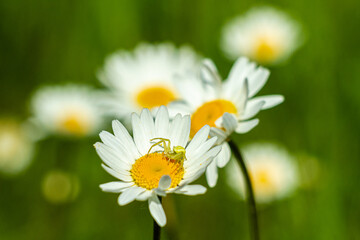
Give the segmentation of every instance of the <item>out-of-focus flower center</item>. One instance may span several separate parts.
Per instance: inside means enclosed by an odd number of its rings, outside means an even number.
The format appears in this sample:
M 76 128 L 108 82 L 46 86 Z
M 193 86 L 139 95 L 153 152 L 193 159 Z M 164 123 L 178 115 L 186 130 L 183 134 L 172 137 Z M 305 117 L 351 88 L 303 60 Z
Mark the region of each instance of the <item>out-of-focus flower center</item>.
M 83 114 L 74 112 L 75 113 L 70 113 L 68 114 L 60 120 L 59 126 L 59 130 L 63 132 L 68 134 L 72 134 L 78 136 L 83 136 L 87 134 L 90 131 L 91 125 L 90 121 Z
M 170 188 L 173 188 L 179 185 L 180 182 L 183 178 L 184 172 L 183 161 L 177 161 L 173 159 L 166 157 L 164 153 L 157 153 L 153 153 L 147 154 L 136 160 L 132 167 L 130 171 L 133 180 L 137 186 L 150 190 L 157 188 L 161 177 L 164 175 L 169 175 L 171 179 L 171 184 Z
M 256 44 L 254 55 L 255 60 L 262 63 L 268 63 L 276 60 L 279 56 L 281 50 L 279 46 L 276 43 L 265 38 L 262 38 L 258 40 Z
M 191 118 L 191 131 L 190 136 L 193 137 L 204 125 L 208 125 L 211 127 L 216 127 L 215 122 L 216 120 L 222 116 L 225 112 L 237 114 L 237 110 L 235 106 L 232 102 L 231 102 L 227 100 L 218 99 L 220 100 L 216 100 L 208 102 L 204 104 L 195 111 Z
M 268 169 L 262 168 L 264 169 L 259 169 L 251 173 L 251 179 L 254 185 L 255 192 L 258 194 L 272 194 L 277 191 L 277 186 L 271 173 Z
M 176 99 L 174 92 L 172 90 L 162 86 L 153 86 L 145 88 L 136 94 L 136 103 L 143 108 L 151 108 L 158 107 L 162 105 L 166 106 L 168 104 L 172 101 Z

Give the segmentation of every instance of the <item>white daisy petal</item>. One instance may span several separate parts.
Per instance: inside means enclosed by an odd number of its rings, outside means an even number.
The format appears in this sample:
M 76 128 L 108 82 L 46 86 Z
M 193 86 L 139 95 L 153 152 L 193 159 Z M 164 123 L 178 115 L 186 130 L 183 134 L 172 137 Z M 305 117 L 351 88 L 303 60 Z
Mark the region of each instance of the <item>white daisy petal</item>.
M 186 145 L 189 139 L 190 131 L 190 117 L 189 115 L 182 117 L 181 123 L 177 128 L 178 131 L 177 131 L 175 136 L 172 137 L 173 141 L 173 146 L 179 146 L 186 147 Z
M 169 116 L 172 118 L 178 114 L 180 113 L 182 115 L 187 115 L 191 113 L 193 108 L 189 107 L 188 103 L 180 100 L 177 101 L 174 101 L 169 104 L 168 106 Z
M 132 187 L 127 189 L 122 193 L 121 194 L 118 199 L 118 204 L 121 206 L 125 205 L 133 201 L 142 193 L 146 191 L 146 189 L 139 187 Z
M 216 164 L 216 161 L 214 161 L 207 167 L 206 172 L 206 177 L 209 187 L 214 187 L 216 185 L 218 177 L 218 172 Z
M 239 123 L 235 131 L 240 134 L 246 133 L 253 129 L 254 127 L 258 125 L 259 121 L 259 119 L 254 119 L 247 121 L 243 121 Z
M 201 144 L 205 142 L 209 135 L 210 129 L 211 128 L 207 125 L 206 125 L 200 129 L 195 135 L 192 140 L 189 144 L 186 149 L 187 152 L 192 152 L 198 148 Z
M 179 76 L 175 79 L 176 89 L 178 89 L 180 98 L 177 100 L 169 104 L 168 106 L 171 118 L 178 113 L 185 115 L 191 113 L 192 110 L 197 108 L 198 106 L 202 104 L 203 100 L 202 96 L 204 91 L 208 88 L 203 88 L 207 81 L 199 78 L 198 74 L 194 75 L 190 75 L 186 74 L 187 75 Z
M 241 115 L 241 119 L 244 120 L 246 120 L 253 117 L 261 110 L 265 103 L 265 101 L 261 101 L 259 102 L 247 103 L 244 113 Z
M 214 83 L 217 84 L 221 82 L 222 81 L 220 76 L 219 76 L 217 68 L 213 61 L 210 59 L 204 59 L 202 63 L 205 68 L 202 68 L 202 74 L 204 74 L 204 71 L 208 73 L 213 75 L 214 76 L 210 79 L 212 80 L 216 80 L 218 82 Z
M 227 86 L 233 85 L 240 80 L 245 79 L 244 70 L 245 69 L 249 62 L 250 61 L 246 58 L 242 57 L 243 58 L 238 58 L 231 69 L 227 79 L 226 81 L 228 85 Z M 227 89 L 230 90 L 232 89 Z
M 161 106 L 158 111 L 155 120 L 155 127 L 156 137 L 159 137 L 168 138 L 167 133 L 168 133 L 169 123 L 169 114 L 167 108 L 163 106 Z
M 185 174 L 184 176 L 184 183 L 186 180 L 186 183 L 190 183 L 194 181 L 204 174 L 207 168 L 211 162 L 212 161 L 208 161 L 203 164 L 203 166 L 199 166 L 192 171 L 187 173 L 185 178 Z
M 168 175 L 163 175 L 160 179 L 158 186 L 159 189 L 164 190 L 168 189 L 170 187 L 171 183 L 171 181 L 172 181 L 170 176 Z
M 266 103 L 262 106 L 262 110 L 268 109 L 276 106 L 280 104 L 284 101 L 284 97 L 281 95 L 266 95 L 268 96 L 263 96 L 254 98 L 249 101 L 249 104 L 254 104 L 257 102 L 259 102 L 264 101 Z
M 217 146 L 213 147 L 208 151 L 201 157 L 198 159 L 201 159 L 200 164 L 200 165 L 203 164 L 203 163 L 208 161 L 212 158 L 216 157 L 218 155 L 222 148 L 221 146 Z
M 149 110 L 145 108 L 146 109 L 143 109 L 140 116 L 141 122 L 142 127 L 147 139 L 151 139 L 154 138 L 155 134 L 155 130 L 154 121 L 152 116 Z
M 136 114 L 132 114 L 132 123 L 133 131 L 134 141 L 141 155 L 143 155 L 147 153 L 147 152 L 150 148 L 150 141 L 148 140 L 152 139 L 144 132 L 139 116 Z
M 207 59 L 203 60 L 203 66 L 201 69 L 201 75 L 204 82 L 205 80 L 205 84 L 209 84 L 215 87 L 215 89 L 217 89 L 221 88 L 221 83 L 222 81 L 220 76 L 214 63 L 210 59 Z
M 100 188 L 103 190 L 101 191 L 108 192 L 119 193 L 132 186 L 134 184 L 130 182 L 122 182 L 116 181 L 118 182 L 110 182 L 103 184 L 100 185 Z
M 108 132 L 104 131 L 102 131 L 99 135 L 101 139 L 104 143 L 115 151 L 118 152 L 121 157 L 121 160 L 129 164 L 130 166 L 134 161 L 135 159 L 129 151 L 129 149 L 124 148 L 124 147 L 118 138 L 117 138 Z
M 130 174 L 124 174 L 117 171 L 109 167 L 104 164 L 101 164 L 101 165 L 106 172 L 107 172 L 114 177 L 125 182 L 129 182 L 133 181 L 132 176 L 131 178 Z
M 115 150 L 108 146 L 102 143 L 97 142 L 99 143 L 94 144 L 96 151 L 100 157 L 107 165 L 120 173 L 124 174 L 128 174 L 128 170 L 130 170 L 130 166 L 124 157 L 118 154 Z
M 229 136 L 225 131 L 221 129 L 216 127 L 212 127 L 211 130 L 210 135 L 211 137 L 215 137 L 216 135 L 217 139 L 216 145 L 218 145 L 224 142 L 224 140 L 225 142 L 228 136 Z
M 149 200 L 149 209 L 152 216 L 159 226 L 162 227 L 166 225 L 166 216 L 163 208 L 161 203 L 156 195 L 153 195 Z
M 224 127 L 229 135 L 233 132 L 234 132 L 238 124 L 238 122 L 236 118 L 233 114 L 228 113 L 224 113 L 224 115 L 222 117 L 222 125 L 221 123 L 220 127 Z
M 184 163 L 184 167 L 187 169 L 185 174 L 184 177 L 191 173 L 192 172 L 196 171 L 200 168 L 203 168 L 208 162 L 209 164 L 211 160 L 218 155 L 222 148 L 221 146 L 217 146 L 213 147 L 209 150 L 203 155 L 199 155 L 199 157 L 198 158 L 194 158 L 190 160 L 189 159 Z
M 175 193 L 189 195 L 193 196 L 194 195 L 204 194 L 207 190 L 204 186 L 200 185 L 185 185 L 184 187 L 180 188 L 180 190 L 175 191 Z
M 144 201 L 149 199 L 152 195 L 152 191 L 147 190 L 147 191 L 144 192 L 138 195 L 136 198 L 137 201 Z
M 251 74 L 248 79 L 249 83 L 249 96 L 250 98 L 257 94 L 265 84 L 270 74 L 270 71 L 267 69 L 260 67 L 252 74 Z
M 229 98 L 232 99 L 236 106 L 238 110 L 238 113 L 241 114 L 244 110 L 248 100 L 249 88 L 249 84 L 247 79 L 246 78 L 242 86 L 241 87 L 239 92 L 237 87 L 233 87 L 233 95 L 235 95 Z
M 207 140 L 207 141 L 202 144 L 195 150 L 190 152 L 191 151 L 187 151 L 186 154 L 187 158 L 189 159 L 193 159 L 193 160 L 197 159 L 202 156 L 213 146 L 214 146 L 215 142 L 217 141 L 217 137 L 214 137 Z M 189 160 L 189 163 L 191 163 L 191 160 Z
M 222 144 L 222 148 L 221 150 L 214 160 L 215 162 L 216 160 L 217 165 L 219 168 L 223 168 L 229 161 L 231 157 L 231 151 L 229 146 L 228 143 L 224 143 Z
M 140 156 L 140 154 L 133 140 L 130 135 L 126 129 L 118 120 L 114 120 L 112 123 L 112 127 L 115 135 L 119 140 L 124 147 L 126 149 L 127 149 L 134 159 L 139 158 Z
M 169 138 L 171 140 L 172 146 L 176 146 L 175 143 L 177 141 L 178 135 L 179 134 L 181 130 L 182 120 L 182 116 L 179 114 L 177 114 L 170 125 Z

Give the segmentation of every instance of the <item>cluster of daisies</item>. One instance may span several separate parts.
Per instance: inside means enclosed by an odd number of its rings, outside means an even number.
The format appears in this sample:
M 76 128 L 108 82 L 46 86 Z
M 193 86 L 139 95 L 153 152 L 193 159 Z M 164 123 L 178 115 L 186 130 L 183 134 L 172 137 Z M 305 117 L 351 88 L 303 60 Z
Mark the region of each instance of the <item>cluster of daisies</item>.
M 205 173 L 209 187 L 214 187 L 218 179 L 218 169 L 226 166 L 231 157 L 231 151 L 227 141 L 232 133 L 244 134 L 254 128 L 260 121 L 254 117 L 262 110 L 271 108 L 283 102 L 284 98 L 280 95 L 256 96 L 268 80 L 270 74 L 269 70 L 256 64 L 258 62 L 265 65 L 278 63 L 287 59 L 300 44 L 298 24 L 283 13 L 269 7 L 254 9 L 228 23 L 224 28 L 221 46 L 226 56 L 236 60 L 226 79 L 221 78 L 214 63 L 208 59 L 204 59 L 190 47 L 184 46 L 177 48 L 172 43 L 164 43 L 155 45 L 144 43 L 139 45 L 131 52 L 123 50 L 110 55 L 97 75 L 105 87 L 103 90 L 96 90 L 88 86 L 71 85 L 52 87 L 45 87 L 35 92 L 31 103 L 33 115 L 27 123 L 27 131 L 36 138 L 31 141 L 42 139 L 50 135 L 58 135 L 77 138 L 90 136 L 99 132 L 109 118 L 119 118 L 112 122 L 113 134 L 105 131 L 100 132 L 101 141 L 94 145 L 98 154 L 103 161 L 102 167 L 117 180 L 100 185 L 102 191 L 120 193 L 118 203 L 123 206 L 135 200 L 148 201 L 150 213 L 158 224 L 163 227 L 166 223 L 166 217 L 159 198 L 171 193 L 190 195 L 204 194 L 207 188 L 192 183 Z M 296 185 L 296 169 L 292 157 L 283 149 L 269 145 L 245 149 L 245 158 L 248 164 L 257 199 L 262 202 L 281 197 L 292 191 Z M 1 129 L 0 136 L 0 147 L 9 146 L 0 149 L 1 158 L 11 150 L 17 158 L 30 157 L 31 147 L 24 147 L 24 140 L 4 137 Z M 59 183 L 69 184 L 70 178 L 61 173 L 57 172 L 46 177 L 49 181 L 43 184 L 43 189 L 52 189 Z M 231 162 L 229 169 L 229 181 L 231 186 L 238 184 L 237 191 L 242 188 L 240 170 Z M 60 198 L 54 198 L 52 194 L 49 198 L 56 202 Z M 28 161 L 22 160 L 24 166 Z M 4 165 L 2 160 L 0 166 Z

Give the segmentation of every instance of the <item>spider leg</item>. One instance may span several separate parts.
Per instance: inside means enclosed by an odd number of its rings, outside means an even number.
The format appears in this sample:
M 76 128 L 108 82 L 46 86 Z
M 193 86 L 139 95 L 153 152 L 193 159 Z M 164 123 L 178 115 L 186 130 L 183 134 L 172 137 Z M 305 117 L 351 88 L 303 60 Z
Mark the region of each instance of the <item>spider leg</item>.
M 170 144 L 171 144 L 169 139 L 163 139 L 164 143 L 164 151 L 167 153 L 171 151 Z
M 167 153 L 171 151 L 170 144 L 171 144 L 169 139 L 163 138 L 154 138 L 152 139 L 151 140 L 151 141 L 158 140 L 162 140 L 159 142 L 163 143 L 164 147 L 164 152 Z
M 152 145 L 149 150 L 147 154 L 149 154 L 151 152 L 152 148 L 158 145 L 161 145 L 163 142 L 164 144 L 165 145 L 164 141 L 165 143 L 165 141 L 161 139 L 162 140 Z M 151 141 L 155 140 L 157 139 L 151 139 Z

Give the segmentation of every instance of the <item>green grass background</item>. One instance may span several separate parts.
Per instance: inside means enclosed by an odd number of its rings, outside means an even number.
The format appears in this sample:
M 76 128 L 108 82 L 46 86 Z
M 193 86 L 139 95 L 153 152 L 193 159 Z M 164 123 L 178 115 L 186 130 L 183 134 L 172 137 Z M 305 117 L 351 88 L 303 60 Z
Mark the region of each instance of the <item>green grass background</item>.
M 360 2 L 354 0 L 304 1 L 274 0 L 271 4 L 287 11 L 302 23 L 306 34 L 306 42 L 287 63 L 277 67 L 271 67 L 271 78 L 260 94 L 279 93 L 286 97 L 285 103 L 274 109 L 260 113 L 261 124 L 248 134 L 235 137 L 240 144 L 258 140 L 267 140 L 281 143 L 294 153 L 306 153 L 316 156 L 320 163 L 320 174 L 318 180 L 309 188 L 300 188 L 293 197 L 259 208 L 261 233 L 262 239 L 274 240 L 287 239 L 297 240 L 310 239 L 360 239 L 360 195 L 359 191 L 360 147 L 360 51 L 359 44 Z M 142 1 L 128 0 L 108 1 L 83 0 L 75 1 L 65 0 L 61 1 L 39 0 L 25 1 L 0 1 L 0 65 L 1 69 L 0 110 L 2 116 L 16 116 L 22 120 L 29 116 L 28 101 L 33 91 L 42 85 L 76 82 L 101 86 L 96 78 L 95 73 L 107 55 L 118 49 L 131 49 L 142 41 L 158 42 L 171 41 L 177 44 L 189 43 L 202 55 L 214 59 L 224 78 L 233 63 L 224 57 L 219 49 L 219 40 L 222 25 L 235 16 L 244 12 L 252 6 L 267 4 L 261 1 L 226 1 L 204 0 Z M 146 202 L 135 202 L 123 207 L 116 205 L 117 194 L 101 193 L 98 185 L 113 179 L 100 168 L 100 160 L 91 145 L 99 138 L 70 141 L 62 139 L 50 139 L 39 143 L 34 161 L 28 171 L 16 178 L 0 177 L 0 239 L 152 239 L 152 222 Z M 190 197 L 177 195 L 163 200 L 174 203 L 177 216 L 176 226 L 180 239 L 249 239 L 246 204 L 236 199 L 224 183 L 224 171 L 220 170 L 219 184 L 202 196 Z M 40 185 L 42 177 L 50 169 L 57 167 L 77 173 L 81 181 L 81 190 L 76 202 L 60 206 L 51 205 L 42 198 Z M 162 239 L 168 239 L 172 229 L 166 226 Z

